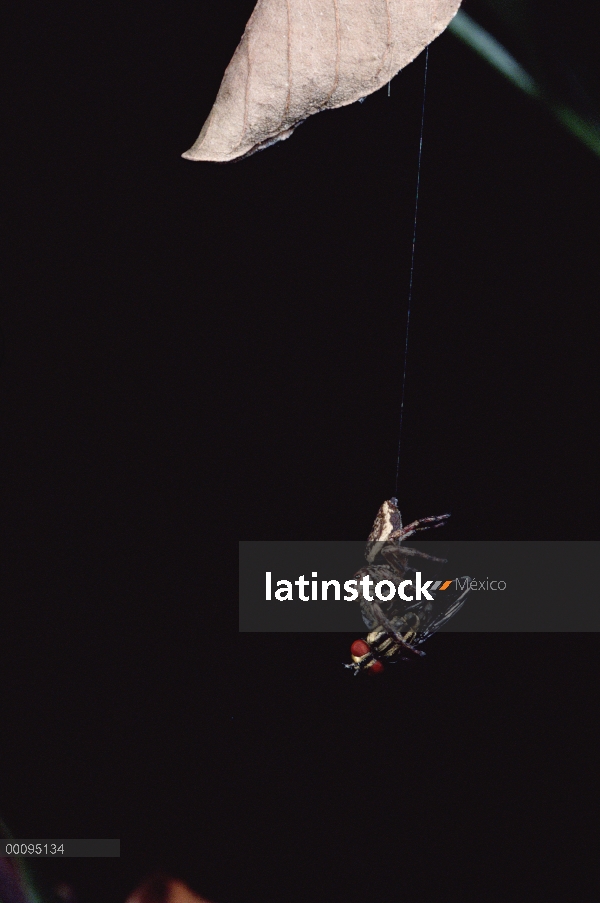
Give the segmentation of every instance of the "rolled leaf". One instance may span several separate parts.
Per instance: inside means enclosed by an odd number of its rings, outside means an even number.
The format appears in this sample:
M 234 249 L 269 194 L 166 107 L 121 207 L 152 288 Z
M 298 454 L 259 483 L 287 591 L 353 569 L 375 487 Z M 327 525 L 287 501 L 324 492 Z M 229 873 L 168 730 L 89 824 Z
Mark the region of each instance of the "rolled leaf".
M 225 162 L 242 157 L 289 137 L 297 126 L 312 114 L 353 103 L 378 90 L 411 61 L 446 28 L 458 10 L 461 0 L 258 0 L 241 40 L 225 73 L 213 107 L 193 147 L 182 156 L 186 159 Z

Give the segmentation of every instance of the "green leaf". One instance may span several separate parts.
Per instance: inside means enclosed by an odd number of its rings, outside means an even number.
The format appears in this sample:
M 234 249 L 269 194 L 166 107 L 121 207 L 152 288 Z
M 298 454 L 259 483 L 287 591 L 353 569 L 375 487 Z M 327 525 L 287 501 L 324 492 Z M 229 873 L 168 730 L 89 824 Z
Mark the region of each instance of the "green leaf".
M 514 0 L 506 4 L 499 4 L 490 0 L 489 5 L 496 14 L 499 28 L 507 30 L 514 44 L 520 48 L 522 59 L 518 59 L 502 42 L 461 9 L 450 24 L 449 29 L 452 33 L 483 58 L 515 86 L 529 96 L 544 104 L 559 123 L 600 158 L 600 125 L 596 105 L 584 87 L 581 73 L 575 71 L 573 61 L 568 59 L 568 50 L 561 56 L 555 49 L 561 46 L 562 34 L 558 33 L 558 23 L 550 22 L 545 31 L 538 34 L 531 29 L 531 18 L 527 16 L 527 4 Z M 556 60 L 556 66 L 549 65 L 548 60 Z

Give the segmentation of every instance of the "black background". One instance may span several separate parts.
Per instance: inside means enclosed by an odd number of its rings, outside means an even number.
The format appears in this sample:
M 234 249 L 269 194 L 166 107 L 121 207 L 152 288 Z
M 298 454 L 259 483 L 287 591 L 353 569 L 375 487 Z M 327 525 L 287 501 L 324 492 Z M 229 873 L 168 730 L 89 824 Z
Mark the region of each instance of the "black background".
M 44 864 L 40 881 L 71 880 L 81 903 L 120 903 L 146 873 L 163 867 L 219 903 L 305 900 L 479 899 L 495 892 L 525 901 L 568 877 L 571 899 L 589 875 L 591 745 L 598 648 L 597 636 L 450 635 L 431 639 L 426 662 L 356 681 L 340 667 L 348 658 L 348 636 L 237 635 L 237 542 L 241 539 L 363 539 L 382 500 L 393 495 L 424 56 L 366 102 L 311 118 L 289 141 L 234 165 L 195 164 L 180 158 L 199 133 L 254 1 L 90 3 L 36 1 L 7 11 L 8 90 L 4 132 L 8 202 L 1 390 L 4 583 L 0 642 L 3 666 L 2 813 L 16 836 L 121 837 L 122 859 Z M 597 306 L 599 160 L 448 33 L 431 45 L 399 496 L 405 519 L 452 511 L 444 539 L 597 539 Z

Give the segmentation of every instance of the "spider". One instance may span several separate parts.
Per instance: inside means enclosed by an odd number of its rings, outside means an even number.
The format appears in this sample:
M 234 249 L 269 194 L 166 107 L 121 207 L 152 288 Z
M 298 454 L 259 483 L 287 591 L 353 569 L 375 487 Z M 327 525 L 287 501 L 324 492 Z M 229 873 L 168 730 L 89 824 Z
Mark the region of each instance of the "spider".
M 457 589 L 447 591 L 451 581 L 447 581 L 440 592 L 440 582 L 422 599 L 401 603 L 396 594 L 383 601 L 368 597 L 361 590 L 360 601 L 363 620 L 370 631 L 365 639 L 355 640 L 351 647 L 352 663 L 344 666 L 354 671 L 355 676 L 360 672 L 379 673 L 384 670 L 384 661 L 406 660 L 410 655 L 423 656 L 424 652 L 415 648 L 443 626 L 462 607 L 469 589 L 464 589 L 459 595 Z M 358 586 L 362 586 L 361 580 L 367 575 L 375 584 L 385 579 L 398 589 L 408 573 L 414 570 L 409 563 L 416 557 L 438 563 L 446 563 L 446 559 L 437 558 L 409 547 L 402 546 L 403 541 L 417 532 L 442 526 L 450 514 L 423 518 L 403 527 L 397 499 L 393 498 L 383 503 L 378 512 L 366 545 L 366 557 L 368 564 L 355 575 Z

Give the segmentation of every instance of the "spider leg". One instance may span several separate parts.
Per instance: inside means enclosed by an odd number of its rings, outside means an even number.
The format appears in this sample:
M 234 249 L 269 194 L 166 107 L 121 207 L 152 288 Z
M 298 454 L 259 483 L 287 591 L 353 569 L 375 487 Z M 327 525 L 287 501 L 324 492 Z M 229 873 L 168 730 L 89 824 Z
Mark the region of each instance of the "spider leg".
M 390 539 L 396 539 L 401 541 L 407 538 L 417 532 L 423 530 L 441 527 L 450 514 L 446 514 L 439 516 L 433 516 L 416 520 L 400 530 L 395 531 L 391 534 Z M 428 526 L 420 526 L 426 524 Z
M 409 557 L 414 556 L 418 557 L 439 563 L 447 563 L 447 559 L 436 557 L 410 547 L 399 545 L 390 549 L 391 543 L 384 546 L 381 554 L 385 561 L 393 567 L 397 567 L 403 556 Z

